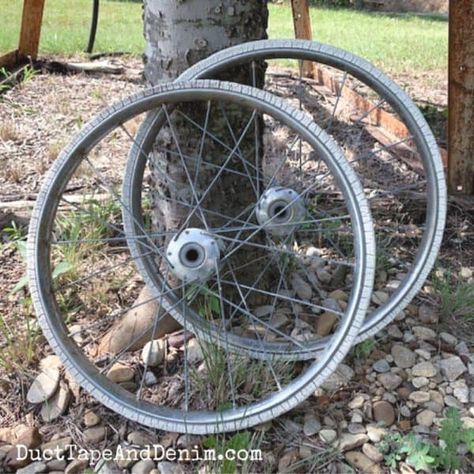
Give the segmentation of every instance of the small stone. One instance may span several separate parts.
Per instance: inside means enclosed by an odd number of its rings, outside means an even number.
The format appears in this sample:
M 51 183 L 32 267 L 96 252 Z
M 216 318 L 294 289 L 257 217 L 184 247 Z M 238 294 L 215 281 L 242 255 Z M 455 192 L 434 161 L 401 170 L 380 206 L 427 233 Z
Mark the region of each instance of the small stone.
M 453 396 L 457 398 L 461 403 L 468 403 L 469 401 L 469 389 L 464 380 L 457 380 L 459 381 L 455 381 L 452 385 L 453 389 Z
M 253 315 L 258 318 L 262 318 L 271 315 L 275 309 L 273 305 L 263 305 L 265 306 L 260 306 L 253 309 Z
M 323 269 L 319 268 L 316 271 L 317 276 L 320 281 L 324 284 L 328 284 L 331 282 L 332 276 L 329 272 Z
M 390 366 L 386 359 L 382 359 L 377 361 L 372 365 L 372 367 L 375 372 L 381 373 L 385 373 L 390 371 Z
M 144 384 L 147 386 L 152 386 L 158 383 L 158 379 L 154 373 L 150 371 L 148 371 L 145 373 L 144 380 Z
M 82 459 L 76 459 L 69 464 L 65 470 L 65 474 L 79 474 L 83 473 L 86 468 L 88 467 L 89 463 L 88 459 L 84 459 L 80 458 Z
M 117 466 L 115 462 L 109 461 L 110 462 L 99 463 L 96 467 L 95 474 L 123 474 L 122 470 Z
M 354 370 L 346 364 L 340 364 L 337 368 L 324 382 L 321 386 L 321 388 L 327 391 L 333 392 L 348 384 L 355 374 Z
M 374 291 L 371 299 L 373 303 L 377 305 L 381 305 L 386 303 L 390 297 L 388 293 L 381 291 Z
M 429 379 L 425 377 L 415 377 L 412 381 L 413 386 L 418 389 L 427 386 L 429 383 Z
M 356 451 L 350 451 L 345 454 L 345 458 L 348 463 L 359 471 L 361 472 L 375 474 L 379 474 L 383 471 L 369 458 L 364 454 L 360 452 Z
M 415 365 L 412 369 L 412 373 L 413 377 L 425 377 L 429 378 L 433 377 L 437 374 L 437 370 L 431 362 L 422 362 Z
M 407 418 L 410 418 L 411 416 L 411 412 L 407 405 L 404 405 L 400 407 L 400 411 L 399 409 L 401 415 Z
M 432 340 L 436 339 L 436 332 L 431 329 L 427 328 L 423 326 L 416 326 L 414 327 L 413 328 L 413 332 L 417 338 L 424 340 Z
M 53 368 L 49 368 L 40 373 L 33 382 L 28 392 L 27 397 L 28 402 L 34 404 L 43 403 L 54 395 L 59 385 L 60 373 L 58 369 Z
M 40 361 L 39 366 L 41 370 L 42 371 L 46 371 L 51 369 L 54 370 L 60 370 L 64 366 L 58 356 L 54 355 L 49 355 Z
M 363 414 L 359 412 L 353 412 L 351 418 L 351 423 L 362 423 L 363 421 Z
M 413 367 L 416 362 L 416 354 L 408 348 L 401 345 L 395 345 L 392 347 L 391 354 L 394 359 L 395 364 L 399 367 L 404 369 Z
M 395 374 L 391 372 L 388 373 L 377 375 L 377 380 L 386 388 L 384 389 L 391 391 L 396 389 L 396 388 L 400 386 L 403 381 L 402 378 Z
M 150 446 L 154 444 L 154 440 L 151 437 L 151 436 L 146 433 L 139 431 L 134 431 L 130 433 L 129 433 L 127 437 L 127 440 L 131 445 L 141 447 Z
M 324 337 L 330 335 L 334 327 L 338 320 L 338 316 L 333 313 L 325 312 L 318 317 L 316 332 L 318 336 Z
M 439 364 L 442 374 L 446 376 L 449 381 L 453 381 L 463 374 L 467 369 L 461 359 L 457 356 L 453 356 L 446 359 L 440 360 Z
M 348 301 L 348 294 L 342 290 L 341 289 L 337 289 L 328 294 L 329 298 L 333 299 L 337 301 Z
M 132 381 L 135 375 L 133 369 L 121 363 L 115 363 L 110 369 L 107 374 L 108 379 L 115 383 L 122 383 Z
M 319 435 L 320 438 L 323 443 L 327 444 L 331 444 L 335 441 L 337 437 L 337 433 L 335 430 L 329 429 L 322 429 L 324 430 L 320 430 Z
M 316 417 L 312 416 L 311 416 L 304 420 L 303 431 L 306 436 L 312 436 L 316 434 L 320 431 L 321 427 L 321 425 L 319 421 Z
M 348 432 L 351 434 L 364 434 L 366 433 L 366 429 L 362 424 L 356 423 L 350 423 L 347 428 Z
M 380 426 L 379 426 L 371 424 L 366 427 L 367 431 L 367 435 L 370 441 L 374 443 L 378 443 L 382 440 L 386 433 L 386 429 Z
M 358 395 L 348 404 L 348 408 L 352 410 L 362 408 L 365 402 L 365 400 L 363 396 L 362 395 Z
M 24 446 L 28 450 L 38 448 L 41 443 L 42 439 L 40 434 L 37 428 L 30 427 L 22 433 L 19 437 L 16 442 L 16 446 L 13 446 L 8 452 L 5 458 L 4 464 L 9 467 L 13 469 L 18 469 L 23 467 L 27 465 L 30 461 L 28 457 L 24 459 L 23 453 L 18 450 L 18 446 Z
M 186 356 L 188 363 L 192 364 L 195 363 L 202 361 L 204 357 L 203 354 L 202 349 L 199 342 L 195 337 L 188 342 L 186 350 Z
M 276 472 L 285 472 L 289 466 L 293 465 L 298 459 L 299 457 L 299 449 L 294 448 L 294 449 L 287 450 L 279 460 L 278 465 L 278 471 Z
M 47 465 L 43 462 L 33 462 L 27 466 L 17 470 L 17 474 L 38 474 L 46 472 L 48 469 Z
M 79 324 L 74 324 L 76 325 L 71 325 L 69 328 L 69 333 L 70 337 L 74 340 L 76 344 L 81 345 L 84 343 L 83 327 Z
M 462 341 L 458 343 L 455 348 L 456 352 L 460 355 L 464 355 L 469 356 L 470 354 L 469 348 L 468 348 L 467 344 L 463 341 Z
M 92 427 L 97 425 L 100 423 L 101 419 L 96 413 L 91 410 L 88 410 L 84 415 L 83 421 L 85 426 L 88 427 Z
M 431 306 L 425 305 L 423 305 L 419 307 L 418 317 L 421 323 L 426 324 L 437 324 L 439 319 L 439 315 L 435 308 Z
M 71 396 L 70 391 L 68 387 L 65 383 L 61 383 L 59 388 L 54 396 L 49 400 L 44 402 L 40 412 L 43 420 L 47 422 L 50 422 L 58 418 L 63 415 L 66 411 L 68 407 Z
M 307 301 L 311 300 L 312 296 L 312 289 L 311 285 L 304 281 L 302 277 L 296 273 L 293 273 L 291 280 L 291 284 L 294 290 L 300 299 Z
M 423 410 L 416 416 L 416 420 L 418 424 L 422 426 L 429 427 L 432 425 L 434 420 L 437 414 L 430 410 Z
M 164 358 L 165 354 L 165 342 L 162 340 L 154 340 L 148 342 L 143 348 L 141 356 L 144 364 L 149 367 L 156 367 L 161 364 Z
M 450 395 L 446 395 L 448 396 L 444 397 L 444 402 L 446 406 L 451 407 L 458 408 L 462 408 L 462 406 L 456 398 Z
M 399 340 L 403 338 L 403 334 L 399 327 L 395 325 L 390 325 L 387 329 L 387 333 L 390 337 L 390 338 Z
M 155 468 L 155 463 L 150 459 L 144 459 L 139 461 L 132 467 L 131 472 L 133 474 L 149 474 L 151 470 Z
M 182 466 L 178 464 L 170 462 L 164 461 L 158 463 L 158 470 L 160 474 L 184 474 L 185 472 Z
M 47 466 L 49 471 L 64 471 L 66 467 L 66 461 L 63 459 L 54 459 L 51 461 L 47 462 Z
M 41 445 L 41 449 L 43 453 L 47 453 L 52 456 L 57 456 L 55 455 L 61 456 L 68 450 L 72 442 L 72 437 L 64 437 L 54 440 L 50 441 Z
M 92 445 L 94 445 L 104 440 L 106 436 L 107 432 L 105 427 L 103 426 L 98 426 L 96 427 L 88 428 L 88 429 L 84 431 L 84 440 L 88 443 Z
M 410 392 L 409 399 L 410 400 L 418 404 L 426 403 L 426 402 L 430 401 L 430 394 L 426 392 L 422 391 L 415 391 L 411 393 Z
M 342 452 L 352 450 L 361 446 L 369 440 L 366 434 L 353 434 L 343 433 L 338 444 L 339 448 Z
M 371 460 L 376 463 L 378 463 L 382 462 L 384 457 L 383 456 L 377 448 L 373 445 L 369 443 L 365 443 L 362 448 L 363 453 Z
M 373 404 L 373 414 L 375 421 L 379 422 L 383 422 L 387 426 L 392 425 L 395 421 L 395 417 L 396 417 L 394 408 L 391 404 L 385 401 L 378 401 Z
M 439 334 L 441 340 L 449 346 L 454 347 L 457 345 L 458 341 L 458 339 L 454 336 L 450 334 L 445 332 L 441 332 L 440 335 Z
M 471 279 L 473 276 L 473 271 L 471 268 L 467 267 L 462 267 L 459 273 L 460 278 L 467 280 Z

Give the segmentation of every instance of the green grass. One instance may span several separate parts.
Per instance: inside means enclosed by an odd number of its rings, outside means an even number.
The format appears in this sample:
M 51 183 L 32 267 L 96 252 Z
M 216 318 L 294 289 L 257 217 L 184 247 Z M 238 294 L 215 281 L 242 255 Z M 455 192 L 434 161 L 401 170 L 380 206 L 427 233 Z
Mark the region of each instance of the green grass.
M 414 71 L 428 71 L 446 68 L 447 53 L 448 26 L 446 21 L 436 18 L 405 15 L 387 15 L 348 10 L 336 10 L 324 8 L 312 8 L 311 13 L 315 40 L 345 48 L 362 56 L 382 67 L 393 72 Z M 40 48 L 42 54 L 71 54 L 83 51 L 88 40 L 92 2 L 88 0 L 47 0 L 45 8 L 44 23 Z M 102 0 L 99 24 L 95 52 L 123 51 L 141 55 L 144 49 L 141 3 L 125 1 Z M 0 0 L 1 23 L 0 36 L 0 51 L 6 52 L 16 47 L 20 24 L 22 0 Z M 284 5 L 270 5 L 270 38 L 293 38 L 293 26 L 289 7 Z

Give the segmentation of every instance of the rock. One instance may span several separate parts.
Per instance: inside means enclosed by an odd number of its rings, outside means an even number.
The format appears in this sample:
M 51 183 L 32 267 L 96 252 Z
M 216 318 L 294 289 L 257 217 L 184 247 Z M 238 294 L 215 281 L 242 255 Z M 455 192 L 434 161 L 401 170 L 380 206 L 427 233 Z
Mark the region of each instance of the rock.
M 64 471 L 66 467 L 66 461 L 63 459 L 54 459 L 51 461 L 47 462 L 47 466 L 49 471 Z
M 127 439 L 127 440 L 131 445 L 141 447 L 154 445 L 154 441 L 151 436 L 146 433 L 139 431 L 134 431 L 130 433 L 129 432 Z
M 303 431 L 306 436 L 312 436 L 316 434 L 320 431 L 321 427 L 321 425 L 318 419 L 314 416 L 310 416 L 304 420 Z
M 11 428 L 0 428 L 0 442 L 1 442 L 9 444 L 14 444 L 17 438 L 15 431 Z
M 298 297 L 304 301 L 309 301 L 312 297 L 312 289 L 311 285 L 304 281 L 302 277 L 297 273 L 293 273 L 291 279 L 291 284 Z
M 325 312 L 318 317 L 316 331 L 317 335 L 322 337 L 327 336 L 331 333 L 334 327 L 338 320 L 338 316 L 333 313 Z
M 469 389 L 464 380 L 457 380 L 452 384 L 453 392 L 453 396 L 457 398 L 461 403 L 469 403 Z
M 347 431 L 351 434 L 364 434 L 366 433 L 366 429 L 362 424 L 356 423 L 350 423 L 347 427 Z
M 467 280 L 471 279 L 473 276 L 473 271 L 471 268 L 467 267 L 461 267 L 461 269 L 459 273 L 460 278 Z
M 418 317 L 421 323 L 426 324 L 437 324 L 439 319 L 439 315 L 435 308 L 431 306 L 425 305 L 423 305 L 419 307 Z
M 440 360 L 439 364 L 442 374 L 451 382 L 455 380 L 464 373 L 467 369 L 459 356 L 453 356 L 446 359 Z
M 386 359 L 380 359 L 373 364 L 372 367 L 375 372 L 381 373 L 385 373 L 390 371 L 390 366 Z
M 346 433 L 342 434 L 338 444 L 339 449 L 343 452 L 352 450 L 361 446 L 368 441 L 369 437 L 365 434 L 351 434 Z
M 353 369 L 347 365 L 341 363 L 337 368 L 324 382 L 321 386 L 321 388 L 327 391 L 335 391 L 346 385 L 353 378 L 355 374 Z
M 445 332 L 441 332 L 440 335 L 439 334 L 441 340 L 449 346 L 454 347 L 457 345 L 458 341 L 458 339 L 454 336 L 450 334 Z
M 79 474 L 83 473 L 86 469 L 88 467 L 89 463 L 88 459 L 84 459 L 80 458 L 82 459 L 76 459 L 69 464 L 65 470 L 65 474 Z
M 363 453 L 371 460 L 376 463 L 379 463 L 383 461 L 384 457 L 382 453 L 378 450 L 378 448 L 373 445 L 369 443 L 365 443 L 362 448 Z
M 462 406 L 456 398 L 450 395 L 446 395 L 448 396 L 444 397 L 444 404 L 449 407 L 460 408 L 458 409 L 462 408 Z
M 329 284 L 330 283 L 332 279 L 332 275 L 326 270 L 321 268 L 317 268 L 316 271 L 317 276 L 321 283 L 325 284 Z
M 51 369 L 54 370 L 61 370 L 63 366 L 61 361 L 58 356 L 54 355 L 49 355 L 42 359 L 39 364 L 41 371 L 47 371 Z
M 299 449 L 294 448 L 284 452 L 283 456 L 279 459 L 278 466 L 278 471 L 276 472 L 285 472 L 289 466 L 293 465 L 298 459 L 299 457 Z
M 27 466 L 17 470 L 17 474 L 37 474 L 46 472 L 48 469 L 47 465 L 43 462 L 33 462 Z
M 0 464 L 1 466 L 6 457 L 8 453 L 12 448 L 13 446 L 9 444 L 5 444 L 5 445 L 0 446 Z
M 69 388 L 65 383 L 60 383 L 60 386 L 55 395 L 51 399 L 44 402 L 40 413 L 43 420 L 47 422 L 50 422 L 58 418 L 63 415 L 66 411 L 68 407 L 71 396 Z
M 23 432 L 16 442 L 16 446 L 13 446 L 8 452 L 5 458 L 4 464 L 9 467 L 13 469 L 18 469 L 23 467 L 29 464 L 30 462 L 29 458 L 23 459 L 23 454 L 22 450 L 18 449 L 18 446 L 24 446 L 26 450 L 34 449 L 38 448 L 41 444 L 42 440 L 41 436 L 37 428 L 30 427 Z
M 158 383 L 158 379 L 155 374 L 151 371 L 147 371 L 145 374 L 144 378 L 144 382 L 145 386 L 152 386 Z
M 430 410 L 423 410 L 416 416 L 416 420 L 419 425 L 427 427 L 430 427 L 433 423 L 436 416 L 436 415 L 437 414 Z
M 422 404 L 427 402 L 430 401 L 430 394 L 424 391 L 415 391 L 411 393 L 410 394 L 408 398 L 412 401 L 418 404 Z
M 155 463 L 150 459 L 139 460 L 131 469 L 131 474 L 149 474 L 151 470 L 155 468 Z
M 399 340 L 403 338 L 403 334 L 397 325 L 389 325 L 387 329 L 387 333 L 390 337 L 390 338 Z
M 375 425 L 371 424 L 366 426 L 367 431 L 367 435 L 370 441 L 374 443 L 377 443 L 381 441 L 384 437 L 386 433 L 387 432 L 385 428 Z
M 418 389 L 427 386 L 429 383 L 429 379 L 425 377 L 415 377 L 412 381 L 413 386 Z
M 378 401 L 373 404 L 373 414 L 375 421 L 379 422 L 383 422 L 387 426 L 392 425 L 395 421 L 395 417 L 396 417 L 394 408 L 391 404 L 385 401 Z
M 53 457 L 58 455 L 61 456 L 68 450 L 72 442 L 72 437 L 64 437 L 56 440 L 50 441 L 41 445 L 41 449 L 43 453 L 47 453 Z
M 341 289 L 337 289 L 329 293 L 328 297 L 337 301 L 348 301 L 348 294 L 342 290 Z
M 182 466 L 178 464 L 165 461 L 163 461 L 158 463 L 158 469 L 160 474 L 184 474 L 185 472 Z
M 149 367 L 155 367 L 161 364 L 164 358 L 165 354 L 165 342 L 160 339 L 157 340 L 149 341 L 144 347 L 141 354 L 143 363 Z
M 335 441 L 337 437 L 337 433 L 335 430 L 329 429 L 323 429 L 319 431 L 319 437 L 323 443 L 327 444 L 331 444 Z
M 348 405 L 348 408 L 352 410 L 358 409 L 362 408 L 365 402 L 365 397 L 364 399 L 363 395 L 356 395 L 353 399 Z
M 380 468 L 369 458 L 364 454 L 360 452 L 356 451 L 350 451 L 345 454 L 345 458 L 348 463 L 359 471 L 363 473 L 378 474 L 382 472 Z
M 392 347 L 391 354 L 394 359 L 395 364 L 399 367 L 404 369 L 413 367 L 416 362 L 416 354 L 408 348 L 404 346 L 400 345 L 395 345 Z
M 96 426 L 98 427 L 94 427 L 86 429 L 83 434 L 84 434 L 84 440 L 88 443 L 92 445 L 94 445 L 104 440 L 106 436 L 107 432 L 106 428 L 103 426 Z
M 195 337 L 188 342 L 186 350 L 186 357 L 188 361 L 190 364 L 198 362 L 203 360 L 204 356 L 203 355 L 202 349 L 199 342 Z
M 379 305 L 385 304 L 388 300 L 389 298 L 389 294 L 385 292 L 381 291 L 374 291 L 371 299 L 374 304 Z
M 114 463 L 116 462 L 108 461 L 110 462 L 99 463 L 96 467 L 95 474 L 123 474 L 122 470 Z
M 115 383 L 121 383 L 128 382 L 133 380 L 135 375 L 133 369 L 121 363 L 115 363 L 109 370 L 107 374 L 108 379 Z
M 436 332 L 431 329 L 427 328 L 423 326 L 417 326 L 413 327 L 413 332 L 415 336 L 419 339 L 424 340 L 432 340 L 436 339 Z
M 351 418 L 351 423 L 362 423 L 363 421 L 363 413 L 358 410 L 354 412 L 353 411 Z
M 403 381 L 402 378 L 395 374 L 391 372 L 388 373 L 377 375 L 377 379 L 388 391 L 392 391 L 399 387 Z
M 27 394 L 27 399 L 29 403 L 36 404 L 42 403 L 52 397 L 55 393 L 58 387 L 60 378 L 60 373 L 58 369 L 54 368 L 48 368 L 40 373 L 33 382 Z
M 100 423 L 101 419 L 96 413 L 91 410 L 88 410 L 84 415 L 83 421 L 85 426 L 89 428 L 97 425 Z
M 434 366 L 431 362 L 422 362 L 415 365 L 412 369 L 412 376 L 415 377 L 425 377 L 430 378 L 436 376 L 437 372 L 436 368 Z
M 455 349 L 458 354 L 460 355 L 464 355 L 469 356 L 470 354 L 469 348 L 468 348 L 467 344 L 463 341 L 460 342 L 460 343 L 456 345 Z

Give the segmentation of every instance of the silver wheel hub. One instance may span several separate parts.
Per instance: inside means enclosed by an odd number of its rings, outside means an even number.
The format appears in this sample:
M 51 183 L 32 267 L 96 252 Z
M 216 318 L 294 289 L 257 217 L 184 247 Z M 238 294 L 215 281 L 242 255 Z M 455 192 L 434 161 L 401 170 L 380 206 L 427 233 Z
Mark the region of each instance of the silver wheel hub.
M 180 279 L 187 282 L 196 281 L 205 281 L 214 273 L 220 260 L 220 250 L 218 242 L 212 235 L 200 229 L 194 228 L 189 228 L 173 237 L 169 243 L 167 249 L 167 258 L 173 273 Z
M 307 213 L 302 199 L 297 192 L 289 188 L 277 187 L 273 187 L 266 191 L 261 197 L 257 205 L 256 216 L 259 223 L 266 231 L 274 235 L 281 236 L 287 235 L 297 229 Z

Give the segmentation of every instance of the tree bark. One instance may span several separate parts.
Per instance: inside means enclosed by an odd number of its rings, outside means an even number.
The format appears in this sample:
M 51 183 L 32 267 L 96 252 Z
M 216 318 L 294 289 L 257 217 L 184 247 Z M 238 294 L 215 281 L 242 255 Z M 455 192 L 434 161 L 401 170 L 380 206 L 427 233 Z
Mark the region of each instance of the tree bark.
M 173 80 L 189 67 L 217 51 L 244 42 L 267 38 L 268 9 L 266 0 L 144 0 L 144 29 L 146 44 L 144 59 L 146 80 L 151 85 Z M 154 228 L 159 231 L 178 228 L 185 217 L 185 209 L 172 201 L 187 200 L 192 204 L 192 195 L 185 172 L 178 155 L 155 150 L 150 157 L 152 185 L 151 200 L 153 206 L 152 219 Z M 130 343 L 133 337 L 152 325 L 158 310 L 157 303 L 130 312 L 110 330 L 101 342 L 100 352 L 116 352 Z M 210 195 L 204 204 L 208 209 L 232 215 L 232 206 L 245 206 L 252 197 L 252 191 L 245 186 L 237 186 L 225 177 Z M 192 155 L 200 138 L 200 132 L 182 120 L 172 119 L 173 130 L 179 130 L 181 151 L 186 154 Z M 231 124 L 234 130 L 242 130 L 250 115 L 236 108 L 228 111 Z M 247 68 L 240 68 L 219 78 L 250 84 L 252 75 Z M 171 150 L 174 146 L 169 129 L 164 127 L 157 138 L 161 151 L 164 145 Z M 179 107 L 191 118 L 202 121 L 203 111 L 201 107 Z M 175 330 L 179 326 L 169 317 L 162 321 L 159 331 L 160 335 Z M 212 179 L 213 174 L 200 171 L 198 186 L 203 190 Z M 221 117 L 211 119 L 210 126 L 220 130 L 224 137 L 228 133 Z M 262 87 L 264 78 L 264 66 L 260 64 L 257 85 Z M 228 189 L 235 189 L 231 204 L 228 199 L 223 199 Z M 241 147 L 242 152 L 254 145 L 253 137 L 251 143 L 242 142 Z M 213 151 L 211 146 L 206 152 L 206 160 L 212 159 Z M 188 163 L 189 170 L 194 174 L 193 163 Z M 214 221 L 211 225 L 218 225 L 223 223 Z

